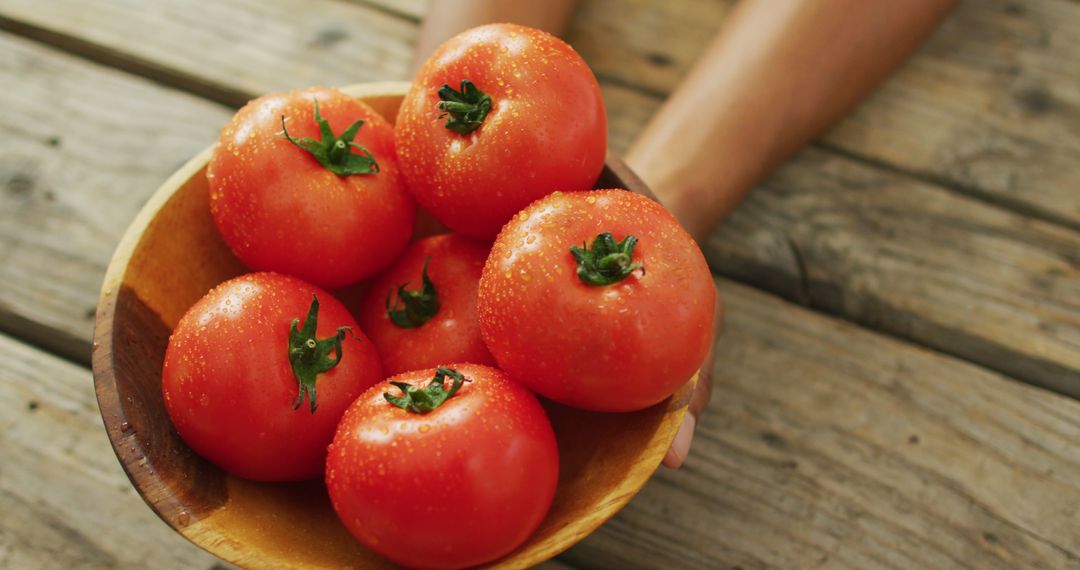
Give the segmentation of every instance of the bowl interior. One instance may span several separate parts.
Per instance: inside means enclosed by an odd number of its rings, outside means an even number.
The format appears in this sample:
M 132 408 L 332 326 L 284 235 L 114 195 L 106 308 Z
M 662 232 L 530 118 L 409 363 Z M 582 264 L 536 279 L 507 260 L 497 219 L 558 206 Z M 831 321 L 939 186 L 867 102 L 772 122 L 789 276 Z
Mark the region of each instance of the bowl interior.
M 185 311 L 216 284 L 247 271 L 219 237 L 209 212 L 205 168 L 212 149 L 205 150 L 174 174 L 158 191 L 128 229 L 109 267 L 99 307 L 93 363 L 96 390 L 105 426 L 118 457 L 136 489 L 163 520 L 195 544 L 231 562 L 250 567 L 317 567 L 390 568 L 394 566 L 370 551 L 353 538 L 335 516 L 322 483 L 274 484 L 258 483 L 231 476 L 192 452 L 175 433 L 164 409 L 160 385 L 164 353 L 170 333 Z M 560 480 L 552 508 L 538 531 L 521 547 L 499 563 L 500 567 L 525 568 L 547 559 L 576 543 L 624 506 L 656 469 L 682 418 L 689 395 L 689 385 L 665 402 L 646 410 L 627 414 L 590 413 L 545 402 L 557 436 L 561 463 Z M 351 86 L 344 90 L 372 105 L 392 122 L 408 83 L 380 83 Z M 648 194 L 647 188 L 615 158 L 610 157 L 597 187 L 622 187 Z

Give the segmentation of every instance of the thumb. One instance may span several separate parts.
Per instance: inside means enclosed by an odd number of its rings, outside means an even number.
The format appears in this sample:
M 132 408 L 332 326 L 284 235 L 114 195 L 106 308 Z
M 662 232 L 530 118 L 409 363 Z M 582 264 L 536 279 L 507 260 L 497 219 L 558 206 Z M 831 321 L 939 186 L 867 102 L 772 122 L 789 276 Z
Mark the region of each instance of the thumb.
M 688 412 L 684 417 L 675 437 L 662 462 L 663 465 L 670 468 L 679 468 L 688 456 L 692 441 L 696 425 L 696 418 L 694 414 Z

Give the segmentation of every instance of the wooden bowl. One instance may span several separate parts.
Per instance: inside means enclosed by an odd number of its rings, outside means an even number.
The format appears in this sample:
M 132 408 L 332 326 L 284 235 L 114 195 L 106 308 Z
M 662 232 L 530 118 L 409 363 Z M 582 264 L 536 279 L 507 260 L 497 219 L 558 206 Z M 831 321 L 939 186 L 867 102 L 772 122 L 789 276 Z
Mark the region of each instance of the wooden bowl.
M 122 465 L 139 494 L 164 521 L 196 545 L 228 561 L 245 567 L 272 568 L 319 567 L 390 568 L 395 566 L 357 542 L 335 516 L 321 481 L 295 484 L 256 483 L 231 476 L 192 452 L 175 432 L 165 412 L 161 390 L 161 373 L 168 336 L 185 311 L 216 284 L 247 271 L 221 240 L 210 215 L 205 169 L 213 147 L 195 156 L 160 187 L 127 230 L 110 262 L 99 303 L 94 334 L 93 372 L 97 397 L 107 434 Z M 559 484 L 550 512 L 536 533 L 517 550 L 496 564 L 504 568 L 526 568 L 548 559 L 581 540 L 624 506 L 657 468 L 681 422 L 691 390 L 690 383 L 667 401 L 647 410 L 624 414 L 591 413 L 552 404 L 547 407 L 557 435 L 561 465 Z M 367 102 L 392 123 L 408 83 L 394 82 L 349 86 L 344 91 Z M 617 158 L 609 157 L 597 187 L 622 187 L 648 194 L 648 189 Z

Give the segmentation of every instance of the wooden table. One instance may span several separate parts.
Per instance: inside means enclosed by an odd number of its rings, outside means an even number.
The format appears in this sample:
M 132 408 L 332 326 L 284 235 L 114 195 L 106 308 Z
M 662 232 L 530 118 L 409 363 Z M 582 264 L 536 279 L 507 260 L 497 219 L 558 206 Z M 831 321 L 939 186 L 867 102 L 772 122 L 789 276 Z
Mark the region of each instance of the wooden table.
M 627 509 L 553 565 L 586 568 L 980 568 L 1080 567 L 1080 335 L 1080 4 L 1063 0 L 985 1 L 963 3 L 910 62 L 856 112 L 769 178 L 709 242 L 707 253 L 730 311 L 718 350 L 715 400 L 699 427 L 692 457 L 681 471 L 661 470 Z M 0 10 L 0 377 L 6 405 L 0 408 L 0 568 L 211 568 L 222 564 L 174 535 L 134 494 L 106 441 L 93 395 L 89 364 L 95 306 L 105 266 L 122 232 L 148 196 L 171 171 L 211 141 L 234 109 L 255 94 L 297 86 L 405 78 L 424 1 L 352 0 L 2 0 Z M 613 148 L 622 150 L 691 64 L 732 4 L 724 1 L 583 0 L 567 35 L 600 77 L 609 108 Z

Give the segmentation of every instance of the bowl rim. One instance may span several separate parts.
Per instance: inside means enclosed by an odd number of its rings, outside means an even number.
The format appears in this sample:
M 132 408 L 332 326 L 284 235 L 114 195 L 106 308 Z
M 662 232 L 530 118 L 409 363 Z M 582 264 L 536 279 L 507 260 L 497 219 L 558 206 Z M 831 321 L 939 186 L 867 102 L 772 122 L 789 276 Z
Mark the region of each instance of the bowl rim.
M 232 563 L 243 563 L 228 558 L 221 552 L 212 550 L 185 531 L 184 526 L 165 513 L 171 507 L 183 507 L 172 498 L 152 501 L 147 492 L 157 478 L 152 472 L 134 472 L 126 458 L 127 454 L 122 448 L 135 436 L 124 429 L 126 422 L 110 422 L 109 418 L 125 418 L 124 408 L 115 373 L 115 323 L 119 293 L 128 271 L 131 260 L 140 245 L 147 229 L 180 188 L 207 165 L 218 143 L 214 142 L 202 149 L 166 178 L 152 194 L 124 231 L 110 259 L 100 292 L 94 326 L 91 365 L 96 398 L 103 424 L 114 452 L 126 475 L 141 499 L 171 528 L 197 547 Z M 699 370 L 668 399 L 656 405 L 666 407 L 657 432 L 667 423 L 670 432 L 669 445 L 684 417 L 695 385 L 700 375 Z M 406 81 L 383 81 L 352 84 L 337 88 L 355 98 L 403 96 L 412 84 Z M 622 160 L 609 149 L 606 154 L 604 168 L 636 191 L 658 201 L 649 188 Z M 633 489 L 617 507 L 603 514 L 589 532 L 598 528 L 611 518 L 639 492 L 660 464 L 661 453 L 640 485 Z M 543 551 L 546 560 L 579 543 L 580 538 L 559 547 Z

